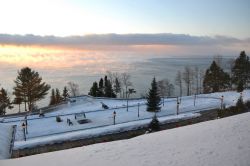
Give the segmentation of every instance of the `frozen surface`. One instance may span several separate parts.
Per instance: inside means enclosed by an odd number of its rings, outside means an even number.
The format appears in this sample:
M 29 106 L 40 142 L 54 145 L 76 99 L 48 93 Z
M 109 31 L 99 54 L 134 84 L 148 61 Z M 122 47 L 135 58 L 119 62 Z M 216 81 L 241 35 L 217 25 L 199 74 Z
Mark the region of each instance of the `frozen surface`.
M 0 166 L 12 166 L 31 165 L 42 166 L 46 165 L 55 166 L 67 166 L 71 165 L 78 166 L 82 165 L 89 166 L 129 166 L 202 166 L 214 166 L 218 165 L 223 166 L 249 166 L 250 164 L 250 113 L 242 114 L 230 117 L 201 123 L 159 132 L 145 135 L 126 140 L 104 143 L 66 150 L 42 154 L 15 159 L 0 161 Z

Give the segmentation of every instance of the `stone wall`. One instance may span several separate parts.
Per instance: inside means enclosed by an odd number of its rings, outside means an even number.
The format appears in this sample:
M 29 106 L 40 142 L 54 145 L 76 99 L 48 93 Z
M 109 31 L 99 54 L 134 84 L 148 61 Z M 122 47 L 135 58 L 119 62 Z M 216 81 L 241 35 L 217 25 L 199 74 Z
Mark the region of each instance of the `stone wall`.
M 61 150 L 67 149 L 71 148 L 84 146 L 97 143 L 107 142 L 117 140 L 127 139 L 144 134 L 146 132 L 147 128 L 142 126 L 142 127 L 135 130 L 126 131 L 122 132 L 109 134 L 101 136 L 84 139 L 77 140 L 65 141 L 60 143 L 56 143 L 52 145 L 46 145 L 29 148 L 21 149 L 17 150 L 13 150 L 12 154 L 12 158 L 22 157 L 25 156 L 43 153 Z M 189 119 L 172 122 L 164 124 L 161 124 L 161 130 L 164 130 L 178 127 L 192 124 L 215 119 L 218 117 L 218 110 L 209 110 L 207 111 L 203 111 L 201 112 L 201 116 Z

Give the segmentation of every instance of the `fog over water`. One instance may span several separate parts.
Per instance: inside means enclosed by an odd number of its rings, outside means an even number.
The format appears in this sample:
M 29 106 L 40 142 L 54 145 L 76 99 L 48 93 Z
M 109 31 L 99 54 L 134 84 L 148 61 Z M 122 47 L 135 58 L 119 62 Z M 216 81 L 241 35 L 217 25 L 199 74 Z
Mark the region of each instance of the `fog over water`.
M 32 69 L 38 71 L 40 75 L 46 83 L 50 84 L 52 88 L 58 88 L 62 91 L 63 87 L 66 86 L 69 81 L 72 81 L 79 84 L 80 92 L 82 94 L 87 94 L 94 81 L 99 81 L 100 77 L 104 77 L 106 71 L 118 72 L 119 73 L 126 72 L 130 74 L 133 85 L 137 92 L 137 93 L 131 97 L 139 97 L 146 94 L 151 82 L 153 77 L 155 76 L 157 80 L 166 78 L 170 80 L 172 84 L 175 84 L 174 80 L 177 72 L 179 70 L 183 71 L 185 66 L 189 66 L 194 68 L 196 65 L 199 69 L 203 70 L 207 69 L 213 60 L 213 56 L 208 56 L 196 57 L 192 56 L 174 57 L 159 57 L 149 56 L 142 58 L 136 58 L 132 56 L 124 56 L 126 57 L 119 58 L 115 57 L 116 61 L 106 62 L 100 65 L 98 62 L 98 66 L 93 65 L 89 66 L 83 65 L 84 66 L 78 65 L 73 67 L 51 68 L 40 68 L 32 67 Z M 17 71 L 21 68 L 14 65 L 4 64 L 6 65 L 1 65 L 0 70 L 1 79 L 0 82 L 1 86 L 8 90 L 11 95 L 14 84 L 13 80 L 17 77 Z M 45 97 L 47 98 L 37 103 L 39 107 L 46 106 L 48 105 L 50 93 Z M 228 60 L 236 57 L 223 57 L 224 65 L 226 69 L 228 66 L 227 64 Z M 175 87 L 175 93 L 178 94 L 179 92 L 178 87 Z M 18 110 L 16 108 L 8 112 L 15 112 Z M 112 54 L 111 58 L 114 58 Z

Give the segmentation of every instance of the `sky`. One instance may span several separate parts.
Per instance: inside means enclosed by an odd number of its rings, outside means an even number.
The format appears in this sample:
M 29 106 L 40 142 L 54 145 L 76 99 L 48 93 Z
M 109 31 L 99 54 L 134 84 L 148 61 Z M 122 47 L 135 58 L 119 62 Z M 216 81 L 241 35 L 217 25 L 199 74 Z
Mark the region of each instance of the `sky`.
M 25 65 L 31 65 L 35 63 L 42 67 L 49 66 L 55 67 L 80 65 L 82 63 L 88 63 L 85 59 L 91 59 L 92 64 L 101 57 L 106 57 L 111 54 L 128 55 L 158 55 L 162 56 L 179 55 L 212 55 L 216 54 L 235 55 L 244 49 L 248 54 L 250 50 L 250 0 L 129 0 L 52 0 L 0 0 L 0 18 L 1 22 L 0 31 L 0 63 L 8 63 L 22 66 Z M 60 65 L 56 62 L 61 61 Z

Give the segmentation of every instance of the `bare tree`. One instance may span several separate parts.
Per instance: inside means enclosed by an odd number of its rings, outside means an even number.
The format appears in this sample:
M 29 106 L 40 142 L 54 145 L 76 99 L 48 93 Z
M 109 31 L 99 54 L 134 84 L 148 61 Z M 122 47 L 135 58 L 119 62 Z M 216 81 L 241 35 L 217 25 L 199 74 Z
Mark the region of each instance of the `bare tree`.
M 178 71 L 176 76 L 175 81 L 176 85 L 179 86 L 180 98 L 182 95 L 182 76 L 181 71 Z
M 121 76 L 122 83 L 125 88 L 125 97 L 128 98 L 128 87 L 132 86 L 131 77 L 131 75 L 127 73 L 122 73 Z M 123 98 L 124 96 L 124 90 L 122 87 L 123 91 Z
M 205 74 L 205 70 L 200 69 L 199 72 L 199 81 L 200 87 L 199 92 L 200 94 L 203 93 L 203 82 Z
M 187 95 L 188 97 L 191 93 L 193 78 L 193 70 L 188 66 L 186 66 L 184 72 L 183 71 L 183 76 L 182 78 L 184 81 L 186 85 L 187 91 Z
M 114 75 L 115 74 L 110 71 L 106 71 L 107 76 L 110 81 L 112 87 L 113 87 L 115 80 Z
M 160 97 L 168 96 L 172 96 L 174 92 L 174 85 L 170 83 L 171 82 L 167 79 L 164 79 L 157 82 L 157 83 L 160 95 L 162 96 Z
M 230 58 L 227 63 L 227 69 L 230 76 L 231 79 L 232 77 L 232 70 L 235 63 L 235 59 L 231 58 Z M 232 78 L 231 80 L 230 78 L 230 88 L 232 91 L 233 87 Z
M 79 85 L 73 82 L 68 82 L 68 88 L 71 95 L 71 96 L 75 97 L 80 95 L 79 86 Z
M 194 72 L 194 77 L 195 81 L 194 79 L 195 87 L 195 94 L 199 94 L 199 85 L 200 87 L 199 82 L 199 68 L 196 66 L 195 65 Z

